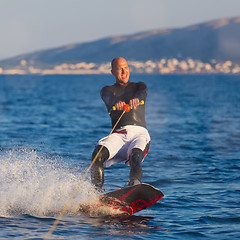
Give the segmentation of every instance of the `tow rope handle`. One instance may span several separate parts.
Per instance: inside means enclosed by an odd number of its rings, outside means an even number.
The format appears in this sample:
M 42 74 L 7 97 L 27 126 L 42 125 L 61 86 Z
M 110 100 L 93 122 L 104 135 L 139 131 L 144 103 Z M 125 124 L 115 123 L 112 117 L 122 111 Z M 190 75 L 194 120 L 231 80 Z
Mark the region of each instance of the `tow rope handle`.
M 109 116 L 112 112 L 112 111 L 116 111 L 117 109 L 115 105 L 109 110 L 108 114 L 109 112 Z M 144 105 L 145 104 L 144 100 L 141 100 L 138 104 L 133 107 L 136 107 L 140 105 Z M 126 106 L 130 106 L 126 104 L 126 105 L 123 106 L 125 107 Z M 128 112 L 131 110 L 131 107 L 129 111 L 125 111 Z M 126 109 L 122 109 L 124 110 Z

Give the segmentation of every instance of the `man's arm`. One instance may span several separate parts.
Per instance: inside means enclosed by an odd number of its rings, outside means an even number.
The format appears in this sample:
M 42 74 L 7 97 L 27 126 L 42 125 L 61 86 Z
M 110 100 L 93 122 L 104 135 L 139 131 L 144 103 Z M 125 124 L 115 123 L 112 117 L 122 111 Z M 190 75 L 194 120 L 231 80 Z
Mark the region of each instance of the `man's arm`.
M 109 112 L 111 108 L 116 104 L 117 100 L 115 96 L 113 95 L 112 91 L 111 91 L 109 86 L 104 86 L 106 87 L 103 87 L 100 93 L 101 97 L 105 104 L 108 110 Z
M 119 110 L 123 110 L 123 106 L 127 104 L 123 101 L 120 101 L 117 99 L 109 88 L 108 86 L 107 86 L 103 88 L 100 93 L 101 94 L 101 98 L 102 98 L 109 112 L 113 106 L 116 106 L 116 109 Z
M 130 100 L 129 104 L 131 108 L 132 108 L 139 105 L 139 102 L 143 100 L 145 102 L 147 95 L 147 88 L 146 84 L 142 82 L 135 83 L 137 84 L 136 92 L 133 97 L 134 98 Z

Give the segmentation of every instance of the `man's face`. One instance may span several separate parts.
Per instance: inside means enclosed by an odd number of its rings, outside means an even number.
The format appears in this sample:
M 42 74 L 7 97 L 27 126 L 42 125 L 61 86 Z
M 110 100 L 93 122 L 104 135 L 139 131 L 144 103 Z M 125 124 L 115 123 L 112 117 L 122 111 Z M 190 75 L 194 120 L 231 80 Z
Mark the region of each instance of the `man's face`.
M 121 58 L 118 58 L 114 63 L 112 69 L 112 73 L 115 77 L 117 82 L 120 84 L 124 84 L 128 82 L 129 80 L 129 68 L 127 63 L 125 59 Z

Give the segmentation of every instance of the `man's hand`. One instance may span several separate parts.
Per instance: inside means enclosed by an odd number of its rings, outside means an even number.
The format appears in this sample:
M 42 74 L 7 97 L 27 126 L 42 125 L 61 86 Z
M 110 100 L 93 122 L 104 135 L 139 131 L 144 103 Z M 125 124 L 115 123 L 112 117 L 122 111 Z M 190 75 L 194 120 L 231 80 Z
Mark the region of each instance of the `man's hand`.
M 119 102 L 115 104 L 117 110 L 123 110 L 123 106 L 127 104 L 126 103 L 121 101 L 119 101 Z
M 131 109 L 139 105 L 139 99 L 137 98 L 130 100 L 129 104 L 130 104 Z
M 139 105 L 139 99 L 137 98 L 130 100 L 129 104 L 131 109 Z M 117 110 L 123 110 L 124 105 L 126 105 L 126 103 L 121 101 L 119 101 L 119 102 L 115 104 Z

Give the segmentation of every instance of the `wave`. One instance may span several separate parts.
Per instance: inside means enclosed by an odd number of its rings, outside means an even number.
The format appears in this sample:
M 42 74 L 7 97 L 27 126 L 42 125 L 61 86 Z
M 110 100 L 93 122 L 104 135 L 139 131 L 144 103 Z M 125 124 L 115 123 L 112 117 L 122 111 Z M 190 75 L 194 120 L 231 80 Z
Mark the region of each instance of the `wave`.
M 39 153 L 38 151 L 29 149 L 20 149 L 14 150 L 5 150 L 0 152 L 0 162 L 1 166 L 0 171 L 0 189 L 1 193 L 0 198 L 0 216 L 4 217 L 15 216 L 21 214 L 26 214 L 36 216 L 49 216 L 58 214 L 60 212 L 75 189 L 82 177 L 82 171 L 63 166 L 57 158 L 50 158 Z M 79 204 L 86 201 L 97 194 L 94 190 L 89 180 L 86 180 L 81 186 L 76 196 L 73 200 L 69 208 L 69 212 L 76 212 Z

